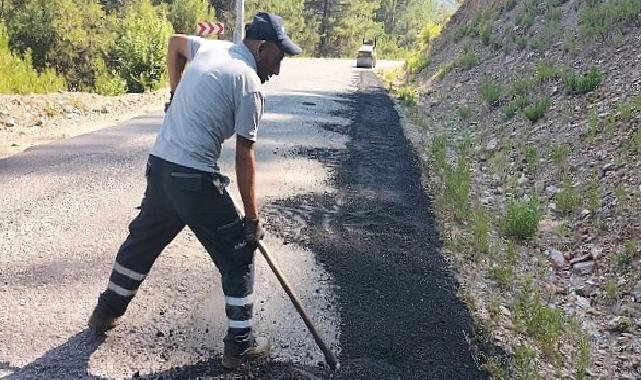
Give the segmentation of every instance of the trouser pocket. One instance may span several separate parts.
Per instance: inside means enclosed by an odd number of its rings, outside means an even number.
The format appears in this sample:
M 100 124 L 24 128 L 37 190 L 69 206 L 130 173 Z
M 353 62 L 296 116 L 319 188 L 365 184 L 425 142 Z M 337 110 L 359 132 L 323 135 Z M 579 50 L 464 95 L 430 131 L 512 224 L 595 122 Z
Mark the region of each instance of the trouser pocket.
M 246 239 L 242 221 L 241 219 L 237 219 L 232 222 L 224 225 L 217 228 L 217 234 L 228 258 L 234 261 L 238 261 L 243 262 L 247 260 L 251 260 L 254 248 L 252 248 Z
M 194 192 L 203 190 L 203 174 L 199 173 L 194 173 L 177 171 L 173 171 L 169 173 L 172 181 L 177 189 L 183 191 L 187 191 Z

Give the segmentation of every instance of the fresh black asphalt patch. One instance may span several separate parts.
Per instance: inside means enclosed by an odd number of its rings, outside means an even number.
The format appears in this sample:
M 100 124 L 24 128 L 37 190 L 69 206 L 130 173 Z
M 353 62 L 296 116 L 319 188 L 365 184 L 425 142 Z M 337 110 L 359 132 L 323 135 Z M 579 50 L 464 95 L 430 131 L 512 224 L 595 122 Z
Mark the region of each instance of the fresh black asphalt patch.
M 349 379 L 479 379 L 488 377 L 473 360 L 466 337 L 472 335 L 472 320 L 464 304 L 456 297 L 457 285 L 440 253 L 441 242 L 431 212 L 430 200 L 422 186 L 420 165 L 403 133 L 393 104 L 372 73 L 363 71 L 360 77 L 359 91 L 349 98 L 352 123 L 341 130 L 332 124 L 331 131 L 347 134 L 351 139 L 344 152 L 300 149 L 299 154 L 316 159 L 331 167 L 334 177 L 331 182 L 337 193 L 327 194 L 311 193 L 269 202 L 264 207 L 270 229 L 290 242 L 300 244 L 315 253 L 318 259 L 334 277 L 341 318 L 341 370 L 333 377 Z

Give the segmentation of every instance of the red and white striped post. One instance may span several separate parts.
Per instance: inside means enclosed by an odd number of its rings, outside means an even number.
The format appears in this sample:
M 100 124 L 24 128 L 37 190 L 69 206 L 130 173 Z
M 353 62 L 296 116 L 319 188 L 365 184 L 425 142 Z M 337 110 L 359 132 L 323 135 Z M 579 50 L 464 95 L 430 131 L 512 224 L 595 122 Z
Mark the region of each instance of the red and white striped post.
M 197 36 L 204 36 L 214 34 L 220 35 L 224 35 L 225 29 L 224 24 L 219 22 L 198 22 Z

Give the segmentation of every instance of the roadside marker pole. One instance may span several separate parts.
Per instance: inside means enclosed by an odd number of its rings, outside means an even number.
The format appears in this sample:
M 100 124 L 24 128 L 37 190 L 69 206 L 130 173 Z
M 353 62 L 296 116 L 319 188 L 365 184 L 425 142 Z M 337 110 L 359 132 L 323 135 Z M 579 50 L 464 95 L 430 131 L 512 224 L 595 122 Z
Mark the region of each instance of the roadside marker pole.
M 244 0 L 236 0 L 236 24 L 234 30 L 234 35 L 233 42 L 238 43 L 242 41 L 244 37 Z

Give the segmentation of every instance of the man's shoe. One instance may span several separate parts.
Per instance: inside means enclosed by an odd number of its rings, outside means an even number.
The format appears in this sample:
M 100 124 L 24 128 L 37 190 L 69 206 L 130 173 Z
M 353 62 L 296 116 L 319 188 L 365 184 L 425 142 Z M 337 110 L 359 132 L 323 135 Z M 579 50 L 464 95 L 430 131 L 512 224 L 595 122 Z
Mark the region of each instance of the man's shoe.
M 104 334 L 107 331 L 116 327 L 119 322 L 119 317 L 115 317 L 110 315 L 98 304 L 92 313 L 88 322 L 88 326 L 95 334 L 100 335 Z
M 225 341 L 224 355 L 223 356 L 222 365 L 227 369 L 235 369 L 241 366 L 243 362 L 256 360 L 268 357 L 270 353 L 271 349 L 269 341 L 263 338 L 254 338 L 249 347 L 243 349 L 243 347 L 248 345 L 245 343 L 240 343 Z

